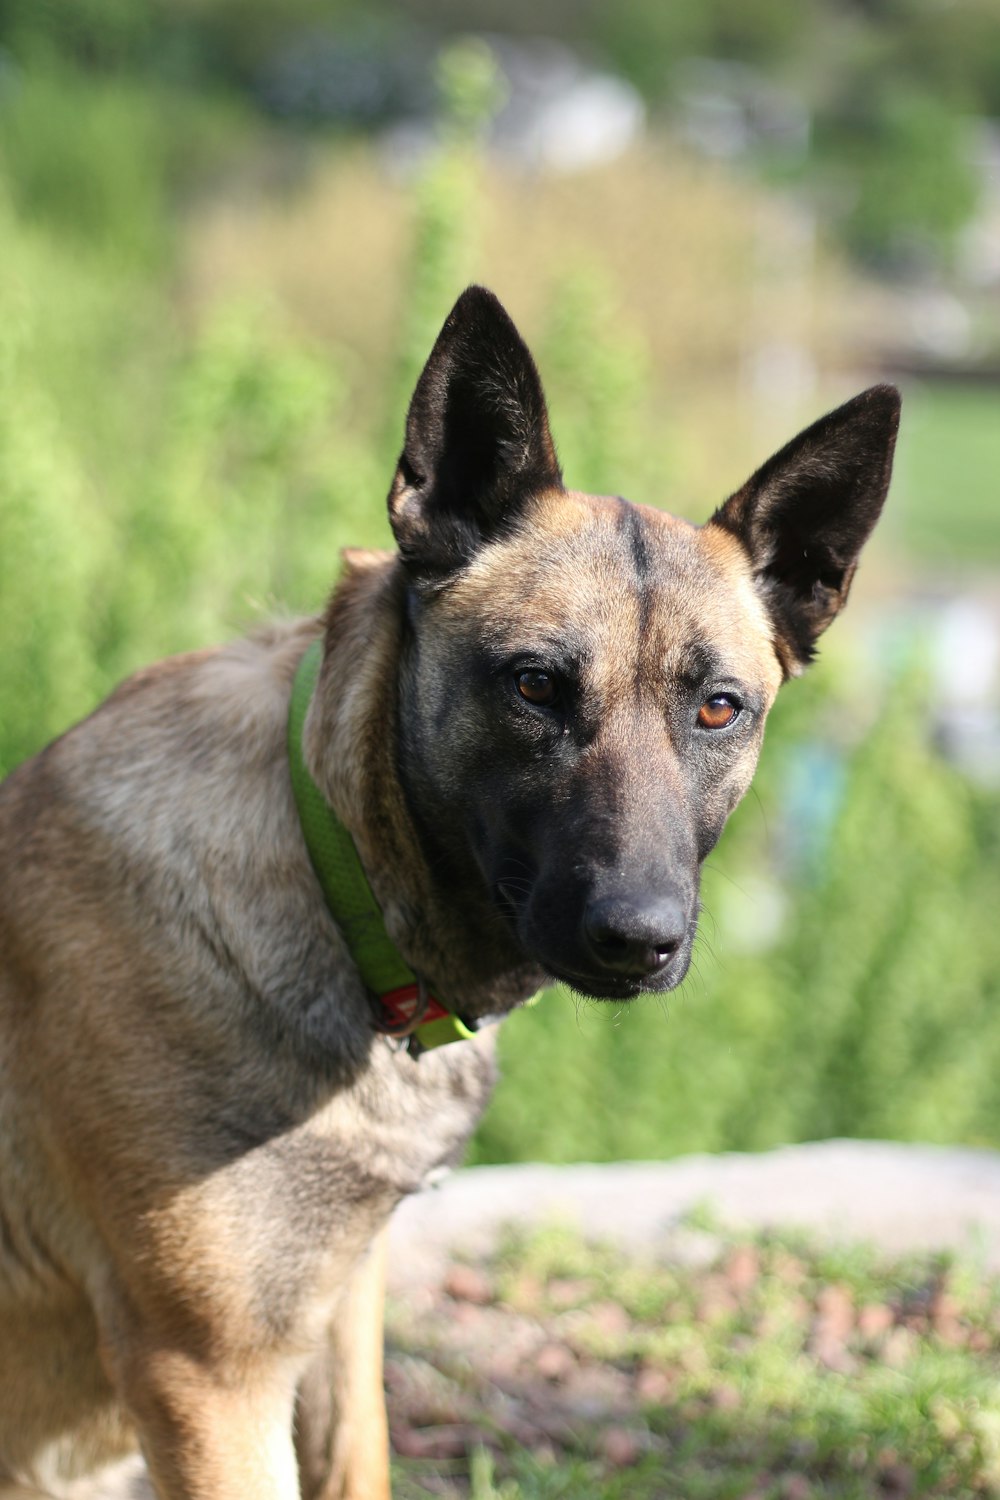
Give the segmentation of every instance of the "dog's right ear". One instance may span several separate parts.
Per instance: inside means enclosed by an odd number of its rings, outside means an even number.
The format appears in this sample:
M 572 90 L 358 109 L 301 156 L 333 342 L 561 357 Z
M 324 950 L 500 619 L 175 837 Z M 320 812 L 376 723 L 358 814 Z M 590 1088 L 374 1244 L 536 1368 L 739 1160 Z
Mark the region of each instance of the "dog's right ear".
M 887 494 L 900 412 L 900 393 L 890 385 L 876 385 L 814 423 L 763 465 L 714 515 L 708 525 L 721 527 L 739 539 L 749 555 L 758 587 L 773 621 L 775 649 L 786 675 L 797 675 L 812 658 L 816 641 L 845 603 L 861 551 L 878 518 Z
M 561 485 L 561 476 L 552 441 L 540 378 L 529 351 L 497 298 L 483 287 L 471 286 L 462 294 L 446 320 L 418 382 L 408 410 L 405 445 L 389 495 L 389 520 L 405 563 L 418 580 L 432 582 L 466 563 L 480 544 L 509 527 L 526 500 L 545 489 Z

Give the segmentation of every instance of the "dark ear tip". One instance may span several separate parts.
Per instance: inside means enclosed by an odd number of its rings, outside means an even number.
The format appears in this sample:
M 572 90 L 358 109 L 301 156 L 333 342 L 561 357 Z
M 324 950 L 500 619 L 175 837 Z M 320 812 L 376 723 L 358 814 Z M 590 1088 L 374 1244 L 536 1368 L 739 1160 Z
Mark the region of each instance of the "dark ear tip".
M 499 314 L 505 321 L 509 321 L 508 315 L 496 295 L 486 287 L 473 283 L 462 292 L 456 301 L 446 321 L 446 326 L 456 326 L 476 321 L 484 317 L 494 317 Z
M 894 430 L 898 425 L 901 409 L 901 393 L 895 385 L 888 383 L 881 383 L 868 388 L 855 399 L 857 405 L 866 409 L 872 416 L 879 417 Z

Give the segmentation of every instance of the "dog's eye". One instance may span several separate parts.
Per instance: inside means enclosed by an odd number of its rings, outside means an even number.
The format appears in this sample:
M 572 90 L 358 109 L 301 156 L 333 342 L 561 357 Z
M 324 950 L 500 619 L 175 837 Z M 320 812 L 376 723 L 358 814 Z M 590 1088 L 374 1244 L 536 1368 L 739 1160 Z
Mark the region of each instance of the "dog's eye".
M 536 706 L 551 706 L 556 700 L 558 689 L 556 678 L 548 672 L 538 669 L 528 669 L 516 674 L 515 681 L 518 693 L 527 701 Z
M 721 729 L 733 722 L 740 712 L 739 706 L 732 698 L 725 694 L 718 694 L 707 700 L 701 707 L 697 716 L 698 725 L 707 729 Z

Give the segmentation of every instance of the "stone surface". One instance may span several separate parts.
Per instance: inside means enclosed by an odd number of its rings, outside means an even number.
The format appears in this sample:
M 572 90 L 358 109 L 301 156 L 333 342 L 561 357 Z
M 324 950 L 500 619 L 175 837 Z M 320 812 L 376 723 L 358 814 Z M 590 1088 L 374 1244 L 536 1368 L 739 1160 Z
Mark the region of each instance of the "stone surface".
M 734 1229 L 803 1228 L 834 1240 L 871 1242 L 889 1253 L 946 1248 L 969 1254 L 989 1269 L 1000 1270 L 1000 1152 L 879 1142 L 838 1140 L 783 1148 L 768 1153 L 694 1156 L 663 1163 L 634 1162 L 600 1165 L 484 1167 L 459 1171 L 437 1188 L 403 1202 L 393 1221 L 390 1282 L 397 1290 L 441 1280 L 448 1254 L 455 1249 L 474 1262 L 492 1252 L 504 1226 L 567 1224 L 587 1237 L 615 1243 L 625 1250 L 669 1254 L 670 1243 L 686 1244 L 683 1222 L 691 1213 L 702 1219 L 706 1206 L 721 1224 Z

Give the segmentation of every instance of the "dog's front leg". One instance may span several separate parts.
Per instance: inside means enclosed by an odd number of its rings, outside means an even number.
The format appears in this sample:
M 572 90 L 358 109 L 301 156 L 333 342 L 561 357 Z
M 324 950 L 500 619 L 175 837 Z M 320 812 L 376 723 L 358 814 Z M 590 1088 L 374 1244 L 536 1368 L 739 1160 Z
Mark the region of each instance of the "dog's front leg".
M 383 1383 L 383 1320 L 387 1230 L 381 1231 L 348 1285 L 330 1328 L 328 1345 L 300 1382 L 296 1412 L 296 1436 L 303 1500 L 390 1500 L 389 1449 Z
M 263 1376 L 248 1370 L 216 1370 L 207 1362 L 171 1350 L 153 1352 L 130 1363 L 128 1383 L 122 1392 L 137 1422 L 143 1451 L 159 1500 L 298 1500 L 299 1488 L 292 1433 L 293 1381 L 282 1374 Z

